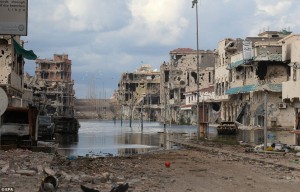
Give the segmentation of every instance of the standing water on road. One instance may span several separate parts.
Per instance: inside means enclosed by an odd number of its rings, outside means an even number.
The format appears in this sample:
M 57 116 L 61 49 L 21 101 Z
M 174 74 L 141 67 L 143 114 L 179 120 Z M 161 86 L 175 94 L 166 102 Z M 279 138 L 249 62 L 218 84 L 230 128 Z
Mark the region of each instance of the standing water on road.
M 156 150 L 177 148 L 178 146 L 174 145 L 168 140 L 185 139 L 196 139 L 197 131 L 196 126 L 171 125 L 167 125 L 164 130 L 163 124 L 156 122 L 144 122 L 143 129 L 139 121 L 133 121 L 130 129 L 128 121 L 123 121 L 123 127 L 119 121 L 115 123 L 112 121 L 86 120 L 80 120 L 81 127 L 78 134 L 79 135 L 56 135 L 56 140 L 59 144 L 58 153 L 67 156 L 71 155 L 80 156 L 106 156 L 131 155 L 139 153 L 144 153 Z M 208 139 L 223 142 L 237 143 L 237 136 L 218 136 L 217 131 L 215 127 L 208 127 Z M 281 133 L 276 133 L 268 132 L 269 142 L 274 142 L 273 140 L 280 141 L 284 144 L 286 140 L 290 140 L 291 133 L 287 137 Z M 165 130 L 167 134 L 163 134 Z
M 195 126 L 180 126 L 174 125 L 165 127 L 168 134 L 163 134 L 164 130 L 163 124 L 156 122 L 144 122 L 143 129 L 139 121 L 133 121 L 130 129 L 128 121 L 123 121 L 123 125 L 122 127 L 119 120 L 115 125 L 113 121 L 83 120 L 79 122 L 81 126 L 78 135 L 56 135 L 56 140 L 59 144 L 58 153 L 64 155 L 88 156 L 127 155 L 142 153 L 165 148 L 166 149 L 172 148 L 172 145 L 166 141 L 175 137 L 194 138 L 197 131 Z

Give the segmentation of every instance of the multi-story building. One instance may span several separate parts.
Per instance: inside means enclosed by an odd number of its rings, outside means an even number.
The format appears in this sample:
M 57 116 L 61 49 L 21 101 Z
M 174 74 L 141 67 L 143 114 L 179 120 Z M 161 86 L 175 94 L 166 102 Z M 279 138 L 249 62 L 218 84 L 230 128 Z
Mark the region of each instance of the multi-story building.
M 289 68 L 288 63 L 282 60 L 282 47 L 278 41 L 291 33 L 289 32 L 266 31 L 258 35 L 258 37 L 247 37 L 243 42 L 243 48 L 230 56 L 229 58 L 230 62 L 226 67 L 229 71 L 228 84 L 225 84 L 225 94 L 230 98 L 222 107 L 222 120 L 227 121 L 239 122 L 246 126 L 265 126 L 265 122 L 267 122 L 267 128 L 291 128 L 293 125 L 293 119 L 291 116 L 292 108 L 283 103 L 282 102 L 282 83 L 288 80 L 290 71 Z M 265 113 L 265 105 L 267 105 L 267 116 Z M 221 87 L 221 92 L 223 89 L 223 84 Z
M 143 64 L 141 67 L 134 72 L 128 73 L 123 73 L 120 80 L 118 84 L 118 88 L 116 97 L 119 104 L 122 105 L 122 117 L 131 119 L 132 118 L 136 118 L 134 119 L 140 118 L 140 114 L 144 115 L 144 119 L 151 120 L 158 120 L 160 117 L 160 100 L 159 96 L 160 96 L 159 90 L 160 84 L 160 72 L 152 69 L 151 65 L 147 64 Z
M 44 115 L 53 116 L 53 120 L 55 125 L 55 132 L 77 134 L 80 126 L 78 120 L 74 116 L 74 106 L 75 92 L 73 88 L 74 82 L 71 78 L 71 61 L 69 59 L 67 54 L 54 54 L 54 59 L 37 59 L 36 62 L 36 72 L 35 70 L 36 79 L 45 82 L 43 88 L 42 86 L 40 90 L 36 90 L 34 93 L 40 95 L 40 98 L 45 98 L 39 102 L 44 108 Z
M 288 81 L 282 83 L 282 97 L 283 101 L 282 105 L 294 110 L 292 114 L 294 118 L 294 129 L 296 129 L 295 133 L 295 139 L 294 144 L 300 145 L 300 135 L 299 137 L 300 131 L 300 100 L 299 102 L 300 94 L 300 39 L 300 35 L 292 34 L 280 40 L 279 42 L 282 46 L 282 61 L 288 64 L 290 73 L 288 77 Z
M 162 113 L 164 117 L 164 121 L 168 121 L 172 123 L 190 123 L 195 124 L 197 121 L 197 107 L 196 103 L 197 97 L 197 83 L 199 79 L 199 90 L 206 89 L 213 85 L 214 81 L 214 68 L 215 56 L 212 51 L 207 51 L 199 50 L 199 75 L 197 68 L 197 51 L 189 48 L 180 48 L 170 52 L 170 62 L 168 63 L 164 62 L 160 67 L 161 77 L 161 83 L 160 87 L 161 97 Z
M 24 84 L 23 80 L 24 72 L 24 58 L 32 60 L 36 59 L 36 55 L 32 51 L 28 51 L 24 50 L 23 46 L 23 42 L 20 38 L 20 35 L 13 38 L 10 36 L 0 36 L 0 86 L 5 90 L 8 97 L 9 102 L 9 106 L 14 107 L 26 107 L 30 104 L 32 104 L 32 93 L 28 90 L 24 89 Z
M 229 88 L 229 84 L 230 80 L 231 77 L 228 69 L 227 68 L 231 62 L 231 56 L 242 50 L 242 39 L 232 39 L 228 38 L 219 42 L 218 45 L 217 52 L 216 50 L 217 58 L 215 64 L 215 99 L 221 103 L 221 109 L 220 120 L 222 121 L 226 121 L 231 120 L 231 116 L 230 118 L 226 113 L 226 111 L 231 110 L 232 110 L 232 108 L 229 103 L 230 103 L 229 97 L 226 93 L 226 92 Z
M 39 93 L 45 96 L 48 101 L 50 100 L 50 104 L 46 106 L 46 113 L 50 115 L 62 116 L 73 117 L 74 115 L 74 98 L 75 92 L 73 88 L 74 82 L 71 78 L 71 61 L 69 59 L 67 54 L 54 54 L 54 60 L 46 59 L 38 59 L 34 62 L 36 62 L 36 72 L 35 70 L 36 79 L 45 82 L 45 86 Z
M 1 101 L 5 99 L 8 105 L 1 109 L 0 134 L 1 139 L 1 143 L 6 142 L 6 138 L 8 135 L 9 141 L 13 140 L 12 137 L 20 137 L 15 141 L 28 140 L 37 140 L 35 135 L 36 127 L 35 120 L 36 122 L 38 108 L 34 106 L 33 99 L 33 95 L 32 91 L 24 88 L 24 82 L 23 78 L 24 74 L 24 58 L 32 60 L 36 59 L 37 56 L 31 51 L 28 51 L 23 48 L 23 42 L 20 38 L 20 36 L 0 35 L 0 84 L 1 92 L 6 94 L 1 96 Z

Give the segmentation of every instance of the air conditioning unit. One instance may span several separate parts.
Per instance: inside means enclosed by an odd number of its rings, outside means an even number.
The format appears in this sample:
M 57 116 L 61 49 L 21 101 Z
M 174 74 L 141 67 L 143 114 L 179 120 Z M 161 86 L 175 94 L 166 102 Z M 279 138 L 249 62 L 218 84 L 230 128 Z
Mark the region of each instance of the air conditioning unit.
M 279 103 L 279 106 L 277 106 L 281 109 L 283 109 L 287 108 L 287 104 L 285 103 Z

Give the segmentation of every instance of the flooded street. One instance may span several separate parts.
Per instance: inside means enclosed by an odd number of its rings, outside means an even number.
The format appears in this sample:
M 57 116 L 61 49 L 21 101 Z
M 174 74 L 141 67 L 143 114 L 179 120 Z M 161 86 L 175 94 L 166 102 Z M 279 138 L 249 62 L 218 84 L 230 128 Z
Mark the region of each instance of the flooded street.
M 163 124 L 156 122 L 144 122 L 143 129 L 139 121 L 133 121 L 131 129 L 129 126 L 129 121 L 123 121 L 122 126 L 120 121 L 115 122 L 111 121 L 87 120 L 80 121 L 81 126 L 78 135 L 56 135 L 56 140 L 59 144 L 58 153 L 67 156 L 71 155 L 80 156 L 110 156 L 129 155 L 148 152 L 153 150 L 170 149 L 178 147 L 169 142 L 169 140 L 179 139 L 195 139 L 197 134 L 196 126 L 172 125 L 167 125 L 164 130 Z M 217 131 L 215 127 L 208 127 L 208 140 L 216 140 L 220 142 L 236 144 L 237 140 L 237 136 L 218 136 Z M 279 142 L 289 144 L 292 140 L 293 135 L 286 132 L 274 132 L 268 131 L 268 142 Z M 165 130 L 167 134 L 163 134 Z
M 108 156 L 127 155 L 147 152 L 153 150 L 157 150 L 165 148 L 170 149 L 172 146 L 165 141 L 175 137 L 181 137 L 194 138 L 196 135 L 196 126 L 176 126 L 178 125 L 166 126 L 165 131 L 168 133 L 165 137 L 163 125 L 156 122 L 144 122 L 143 129 L 139 121 L 132 122 L 132 128 L 129 127 L 129 121 L 123 121 L 122 127 L 120 121 L 115 122 L 111 121 L 85 120 L 80 121 L 81 126 L 78 135 L 56 135 L 56 140 L 59 144 L 58 153 L 63 155 L 94 156 Z

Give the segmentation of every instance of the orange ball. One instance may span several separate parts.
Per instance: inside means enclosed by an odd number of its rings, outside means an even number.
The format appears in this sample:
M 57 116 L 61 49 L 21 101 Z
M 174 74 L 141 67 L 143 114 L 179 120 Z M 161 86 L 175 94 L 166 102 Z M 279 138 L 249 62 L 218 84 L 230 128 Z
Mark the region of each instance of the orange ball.
M 165 165 L 168 169 L 169 168 L 171 164 L 168 160 L 167 162 L 166 160 Z

